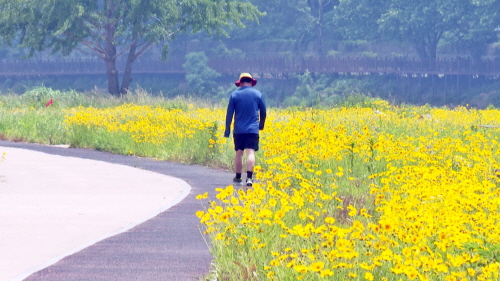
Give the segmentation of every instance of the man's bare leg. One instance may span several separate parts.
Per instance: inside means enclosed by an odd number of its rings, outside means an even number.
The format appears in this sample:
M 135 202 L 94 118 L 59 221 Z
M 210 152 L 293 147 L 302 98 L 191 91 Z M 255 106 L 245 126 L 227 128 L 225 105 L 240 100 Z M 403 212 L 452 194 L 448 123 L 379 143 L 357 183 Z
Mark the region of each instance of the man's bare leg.
M 255 165 L 255 150 L 251 149 L 246 149 L 246 167 L 248 172 L 252 172 L 253 173 Z
M 252 180 L 254 168 L 255 166 L 255 151 L 252 149 L 246 149 L 246 166 L 247 174 L 246 185 L 247 187 L 251 187 L 253 184 L 253 180 Z
M 242 164 L 243 159 L 243 155 L 244 151 L 242 150 L 237 150 L 235 156 L 234 163 L 234 167 L 235 173 L 241 174 L 242 172 L 243 164 Z

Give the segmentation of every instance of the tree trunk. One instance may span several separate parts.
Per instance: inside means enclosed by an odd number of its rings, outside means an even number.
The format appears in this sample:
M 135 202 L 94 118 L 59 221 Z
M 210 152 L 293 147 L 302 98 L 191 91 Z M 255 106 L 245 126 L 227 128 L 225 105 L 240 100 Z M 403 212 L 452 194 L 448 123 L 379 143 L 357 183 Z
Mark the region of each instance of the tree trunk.
M 119 88 L 118 71 L 116 65 L 116 58 L 111 59 L 107 58 L 106 59 L 105 61 L 106 65 L 106 73 L 108 81 L 108 91 L 111 95 L 118 96 L 119 96 L 120 93 Z
M 437 58 L 437 48 L 439 40 L 439 39 L 437 36 L 433 37 L 430 36 L 430 38 L 428 44 L 428 51 L 429 57 L 434 59 Z
M 322 58 L 324 57 L 323 42 L 323 18 L 323 1 L 319 0 L 318 1 L 318 45 L 318 49 L 320 57 Z
M 121 87 L 120 92 L 123 95 L 127 94 L 128 91 L 130 86 L 131 81 L 133 80 L 131 75 L 132 71 L 132 65 L 136 58 L 136 50 L 137 46 L 135 42 L 131 44 L 127 58 L 125 69 L 123 75 L 122 83 Z
M 435 31 L 434 33 L 429 35 L 429 44 L 428 42 L 429 48 L 429 56 L 434 59 L 437 58 L 437 51 L 439 42 L 443 33 L 444 32 Z
M 415 43 L 414 46 L 415 49 L 419 57 L 423 59 L 423 58 L 427 58 L 428 56 L 426 51 L 425 40 L 422 39 L 422 40 Z
M 115 8 L 113 0 L 108 0 L 108 4 L 107 15 L 108 21 L 105 25 L 106 38 L 105 47 L 106 54 L 104 59 L 106 64 L 106 73 L 108 80 L 108 90 L 111 95 L 118 96 L 120 95 L 119 89 L 118 70 L 116 64 L 116 54 L 117 54 L 115 42 L 116 23 L 114 21 Z
M 468 42 L 467 47 L 468 51 L 469 51 L 474 63 L 477 63 L 481 62 L 481 58 L 486 52 L 486 42 L 482 41 L 479 42 L 477 41 L 473 42 Z

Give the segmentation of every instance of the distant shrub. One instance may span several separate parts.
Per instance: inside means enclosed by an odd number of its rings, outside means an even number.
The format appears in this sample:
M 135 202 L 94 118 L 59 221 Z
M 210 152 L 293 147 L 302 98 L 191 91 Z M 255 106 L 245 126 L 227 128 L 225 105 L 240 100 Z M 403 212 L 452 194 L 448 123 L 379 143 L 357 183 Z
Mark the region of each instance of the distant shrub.
M 394 53 L 391 54 L 393 58 L 404 58 L 405 56 L 404 54 L 392 52 Z
M 361 55 L 358 55 L 362 58 L 374 58 L 378 57 L 378 54 L 370 51 L 366 51 L 359 54 Z
M 500 41 L 493 43 L 489 46 L 488 50 L 489 48 L 489 54 L 495 56 L 499 56 L 500 54 Z
M 308 97 L 315 92 L 314 85 L 314 81 L 311 74 L 308 69 L 303 75 L 298 75 L 297 77 L 299 80 L 299 85 L 296 89 L 294 95 L 294 96 L 299 97 Z
M 245 58 L 245 53 L 241 50 L 236 48 L 234 49 L 228 49 L 224 44 L 220 44 L 220 45 L 213 49 L 211 52 L 215 57 L 220 58 L 227 58 L 236 59 Z
M 375 98 L 370 96 L 358 93 L 351 93 L 345 95 L 341 97 L 337 103 L 337 107 L 356 108 L 356 107 L 363 108 L 368 108 L 388 110 L 391 106 L 389 102 L 379 98 Z
M 219 90 L 215 79 L 222 75 L 217 72 L 208 66 L 208 59 L 204 52 L 193 52 L 185 55 L 186 61 L 183 66 L 187 73 L 186 76 L 186 80 L 189 86 L 194 93 L 200 96 L 211 96 L 218 93 Z
M 332 57 L 330 58 L 336 57 L 342 54 L 341 53 L 341 52 L 334 50 L 329 50 L 327 53 L 327 57 Z
M 365 49 L 368 43 L 366 40 L 345 40 L 347 41 L 342 41 L 341 46 L 343 50 L 341 51 L 348 52 L 361 51 Z
M 54 90 L 54 89 L 43 86 L 38 86 L 28 90 L 23 94 L 21 95 L 22 101 L 26 104 L 36 108 L 40 107 L 44 107 L 52 98 L 53 102 L 52 107 L 57 106 L 58 103 L 63 102 L 71 101 L 80 100 L 82 94 L 77 92 L 73 90 L 67 91 Z

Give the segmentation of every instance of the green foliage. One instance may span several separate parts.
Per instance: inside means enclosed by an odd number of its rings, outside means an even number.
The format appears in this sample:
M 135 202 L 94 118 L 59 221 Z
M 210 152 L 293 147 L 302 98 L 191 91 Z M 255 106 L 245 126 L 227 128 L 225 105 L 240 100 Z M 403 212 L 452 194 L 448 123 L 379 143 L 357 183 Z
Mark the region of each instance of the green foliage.
M 450 33 L 450 43 L 454 44 L 459 47 L 465 48 L 474 60 L 478 61 L 485 54 L 487 44 L 495 42 L 497 39 L 497 32 L 494 30 L 498 27 L 498 23 L 500 20 L 500 1 L 473 1 L 465 6 L 466 11 L 458 18 L 456 26 L 452 26 Z
M 11 140 L 41 143 L 42 144 L 61 144 L 66 143 L 66 139 L 67 135 L 63 121 L 64 119 L 64 112 L 57 110 L 46 110 L 45 108 L 20 110 L 13 114 L 4 108 L 0 108 L 0 134 L 6 139 Z
M 293 95 L 286 98 L 283 103 L 284 107 L 298 106 L 298 105 L 307 107 L 320 104 L 320 93 L 325 87 L 325 83 L 324 78 L 327 76 L 323 75 L 321 77 L 322 79 L 313 80 L 313 75 L 307 70 L 303 75 L 298 75 L 299 84 L 296 89 Z
M 315 84 L 311 74 L 307 69 L 306 72 L 302 75 L 298 75 L 299 83 L 299 85 L 296 90 L 294 94 L 295 96 L 302 97 L 308 97 L 312 94 L 314 94 L 315 90 L 314 88 L 316 88 L 314 84 Z
M 355 40 L 346 40 L 342 41 L 341 46 L 342 51 L 345 52 L 360 52 L 366 50 L 368 45 L 368 41 L 359 39 Z
M 221 76 L 221 75 L 214 70 L 208 66 L 208 59 L 204 52 L 193 52 L 186 55 L 186 61 L 183 66 L 187 73 L 186 76 L 186 80 L 191 89 L 198 95 L 201 96 L 209 97 L 219 92 L 220 89 L 218 88 L 217 84 L 214 80 Z
M 80 95 L 75 91 L 63 92 L 58 90 L 54 90 L 49 88 L 47 88 L 43 87 L 37 87 L 30 90 L 24 93 L 22 97 L 23 102 L 32 107 L 37 108 L 44 107 L 51 99 L 56 100 L 69 98 L 70 99 L 76 98 Z M 53 107 L 57 107 L 57 102 L 51 105 Z
M 376 103 L 381 100 L 380 99 L 376 99 L 363 94 L 355 93 L 351 93 L 345 95 L 341 97 L 337 103 L 337 106 L 342 107 L 351 108 L 355 107 L 366 108 L 377 108 Z
M 14 84 L 13 80 L 9 79 L 6 79 L 3 84 L 2 87 L 4 89 L 10 89 Z
M 134 59 L 146 52 L 156 43 L 161 49 L 155 55 L 168 58 L 170 43 L 184 32 L 206 31 L 200 37 L 202 42 L 212 35 L 231 38 L 214 50 L 214 56 L 239 57 L 245 52 L 259 53 L 263 51 L 278 53 L 292 52 L 294 56 L 301 55 L 327 55 L 332 48 L 344 52 L 365 52 L 367 43 L 374 44 L 387 41 L 396 42 L 408 53 L 413 55 L 415 50 L 422 57 L 435 57 L 438 45 L 443 44 L 461 52 L 467 50 L 475 60 L 485 54 L 486 47 L 497 40 L 496 28 L 500 19 L 500 1 L 427 0 L 423 1 L 399 0 L 380 1 L 376 0 L 254 0 L 250 1 L 194 0 L 110 1 L 103 1 L 104 6 L 99 8 L 98 1 L 70 0 L 29 1 L 11 0 L 0 3 L 0 37 L 4 43 L 16 46 L 13 50 L 0 49 L 0 58 L 15 58 L 47 49 L 65 54 L 78 49 L 94 55 L 116 57 L 107 53 L 106 44 L 112 42 L 116 43 L 115 56 L 129 55 Z M 242 51 L 230 47 L 233 43 L 238 44 L 243 41 L 253 46 L 239 47 Z M 116 23 L 116 30 L 105 29 L 106 23 Z M 194 39 L 192 35 L 182 37 L 188 41 Z M 112 41 L 106 41 L 106 35 L 113 35 Z M 129 53 L 129 49 L 133 45 L 134 51 Z
M 366 52 L 362 52 L 360 55 L 360 57 L 367 58 L 375 58 L 379 55 L 378 54 L 370 51 L 365 51 Z
M 389 1 L 378 21 L 380 30 L 386 35 L 394 38 L 398 38 L 404 42 L 408 42 L 414 46 L 419 56 L 423 58 L 430 57 L 436 57 L 437 46 L 442 35 L 446 31 L 449 24 L 444 16 L 440 11 L 445 2 L 441 1 L 428 0 L 418 2 L 407 0 L 398 0 L 396 1 Z
M 349 47 L 349 42 L 354 42 L 368 40 L 374 40 L 379 38 L 379 34 L 377 22 L 383 12 L 386 1 L 370 0 L 341 0 L 335 8 L 334 19 L 335 24 L 346 41 L 347 41 L 346 46 Z
M 87 107 L 103 108 L 120 105 L 126 103 L 133 103 L 139 105 L 153 105 L 162 107 L 168 109 L 179 109 L 186 110 L 188 101 L 202 106 L 209 107 L 217 106 L 217 103 L 208 102 L 207 100 L 194 99 L 175 97 L 166 97 L 162 95 L 153 95 L 143 89 L 139 88 L 127 95 L 122 97 L 115 97 L 100 91 L 92 91 L 84 93 L 78 92 L 72 90 L 68 91 L 54 90 L 54 89 L 41 86 L 27 90 L 25 94 L 20 95 L 14 94 L 8 94 L 0 95 L 0 104 L 3 108 L 12 109 L 25 109 L 46 110 L 76 107 L 80 106 Z M 46 109 L 45 104 L 52 98 L 54 103 Z
M 217 46 L 217 47 L 210 51 L 210 54 L 214 56 L 214 57 L 221 58 L 241 59 L 245 58 L 245 53 L 241 50 L 236 48 L 234 49 L 228 49 L 225 44 L 221 44 Z
M 384 39 L 398 40 L 402 43 L 410 44 L 421 58 L 436 57 L 438 44 L 444 39 L 457 46 L 466 48 L 475 59 L 479 58 L 484 53 L 486 44 L 491 43 L 496 37 L 494 30 L 499 20 L 499 1 L 467 1 L 427 0 L 423 1 L 401 0 L 380 1 L 372 0 L 342 0 L 335 8 L 335 24 L 346 40 L 367 40 L 372 42 Z M 343 40 L 346 50 L 352 49 L 348 41 Z
M 360 77 L 355 77 L 347 75 L 324 75 L 326 74 L 316 75 L 307 71 L 302 75 L 297 76 L 299 82 L 294 94 L 285 98 L 282 106 L 289 107 L 299 106 L 304 107 L 320 107 L 343 106 L 351 107 L 356 106 L 366 106 L 370 104 L 369 100 L 371 96 L 375 96 L 389 98 L 394 86 L 383 77 L 373 75 Z
M 327 52 L 327 57 L 336 57 L 340 55 L 342 53 L 340 52 L 335 50 L 331 50 Z
M 490 46 L 491 53 L 495 56 L 500 56 L 500 41 L 494 43 L 493 42 Z
M 191 106 L 216 108 L 221 105 L 208 103 L 204 100 L 176 99 L 168 99 L 152 95 L 140 90 L 119 99 L 110 95 L 92 95 L 80 93 L 56 91 L 49 88 L 38 88 L 29 90 L 26 95 L 0 95 L 0 134 L 2 138 L 14 141 L 23 141 L 54 145 L 59 144 L 68 144 L 73 147 L 92 148 L 98 150 L 127 155 L 133 154 L 139 156 L 152 157 L 187 163 L 192 163 L 229 168 L 233 160 L 229 152 L 234 151 L 230 144 L 217 144 L 213 147 L 208 147 L 209 140 L 214 139 L 220 125 L 215 122 L 210 130 L 195 130 L 193 137 L 187 138 L 181 142 L 177 139 L 168 139 L 160 146 L 149 143 L 136 143 L 127 132 L 111 132 L 105 129 L 78 125 L 67 127 L 64 122 L 67 110 L 77 106 L 106 108 L 126 104 L 157 106 L 169 109 L 180 109 L 184 111 L 190 110 Z M 67 97 L 66 102 L 57 104 L 58 108 L 33 107 L 26 102 L 30 100 L 42 100 L 52 96 L 60 100 Z
M 104 6 L 100 8 L 96 1 L 70 0 L 29 1 L 17 1 L 3 1 L 0 5 L 1 10 L 0 15 L 0 35 L 8 44 L 16 38 L 17 32 L 23 31 L 24 35 L 19 40 L 22 46 L 31 47 L 31 53 L 47 48 L 67 54 L 77 47 L 87 47 L 89 51 L 99 56 L 106 53 L 104 44 L 109 41 L 104 36 L 109 33 L 111 24 L 116 24 L 115 37 L 120 45 L 126 48 L 130 44 L 130 40 L 138 40 L 146 44 L 152 42 L 156 43 L 171 40 L 177 33 L 189 30 L 193 32 L 204 30 L 211 34 L 219 35 L 227 35 L 225 28 L 231 26 L 244 27 L 242 19 L 256 21 L 265 14 L 259 12 L 255 6 L 247 2 L 216 0 L 187 0 L 179 1 L 175 0 L 129 1 L 104 1 Z
M 27 51 L 25 49 L 14 46 L 2 45 L 1 39 L 1 35 L 0 37 L 0 59 L 20 59 L 26 56 Z
M 297 53 L 305 53 L 311 45 L 315 53 L 320 54 L 323 42 L 332 38 L 336 39 L 340 39 L 336 30 L 333 26 L 333 17 L 331 13 L 334 7 L 338 1 L 322 0 L 311 1 L 305 0 L 252 0 L 251 2 L 265 12 L 266 16 L 261 19 L 259 24 L 253 23 L 249 23 L 247 29 L 243 31 L 235 31 L 230 33 L 231 38 L 240 41 L 254 41 L 257 37 L 264 42 L 277 43 L 272 45 L 278 47 L 285 45 L 290 46 Z M 280 39 L 283 44 L 280 44 Z
M 500 244 L 497 244 L 485 243 L 485 245 L 480 245 L 479 243 L 475 242 L 469 242 L 464 244 L 464 248 L 467 250 L 478 254 L 483 260 L 482 264 L 486 263 L 496 262 L 500 262 Z
M 82 94 L 73 90 L 66 91 L 56 90 L 43 86 L 36 86 L 26 90 L 22 95 L 13 94 L 0 95 L 0 101 L 2 101 L 4 107 L 11 108 L 33 108 L 37 109 L 41 108 L 45 108 L 47 103 L 52 99 L 53 103 L 49 108 L 58 108 L 73 105 L 77 106 L 87 98 L 93 95 L 89 93 L 87 97 Z
M 106 63 L 109 92 L 114 95 L 125 94 L 130 87 L 132 63 L 145 52 L 151 49 L 152 44 L 165 43 L 162 53 L 164 60 L 168 54 L 169 47 L 168 42 L 174 39 L 177 34 L 188 31 L 194 32 L 205 31 L 218 37 L 228 35 L 226 29 L 232 27 L 244 28 L 243 20 L 257 21 L 263 15 L 252 3 L 229 0 L 162 0 L 104 1 L 101 8 L 98 1 L 76 0 L 43 0 L 29 1 L 14 0 L 0 2 L 0 38 L 8 44 L 16 43 L 30 49 L 29 56 L 37 52 L 49 49 L 54 53 L 70 54 L 73 50 L 78 49 L 103 59 Z M 127 64 L 120 89 L 115 60 L 123 54 L 127 56 Z

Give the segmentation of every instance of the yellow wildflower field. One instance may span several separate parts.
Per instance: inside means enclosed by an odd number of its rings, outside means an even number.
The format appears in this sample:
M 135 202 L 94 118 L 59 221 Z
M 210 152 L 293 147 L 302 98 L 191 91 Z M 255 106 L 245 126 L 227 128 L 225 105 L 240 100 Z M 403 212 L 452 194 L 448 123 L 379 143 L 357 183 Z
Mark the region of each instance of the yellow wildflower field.
M 214 199 L 207 194 L 198 195 L 204 209 L 197 212 L 204 232 L 209 238 L 215 263 L 212 275 L 219 280 L 499 280 L 500 260 L 500 220 L 499 155 L 500 111 L 459 108 L 451 110 L 426 107 L 397 107 L 380 100 L 371 108 L 348 108 L 289 110 L 271 109 L 261 139 L 261 151 L 257 154 L 256 183 L 249 191 L 233 185 L 218 188 Z M 129 104 L 109 109 L 78 108 L 66 111 L 66 127 L 82 126 L 127 134 L 134 142 L 160 146 L 167 142 L 179 145 L 192 139 L 201 144 L 202 154 L 209 150 L 213 158 L 232 153 L 230 142 L 222 137 L 225 110 L 189 107 L 187 111 Z

